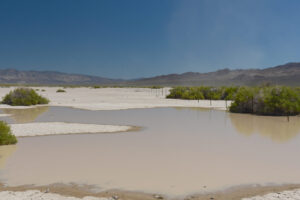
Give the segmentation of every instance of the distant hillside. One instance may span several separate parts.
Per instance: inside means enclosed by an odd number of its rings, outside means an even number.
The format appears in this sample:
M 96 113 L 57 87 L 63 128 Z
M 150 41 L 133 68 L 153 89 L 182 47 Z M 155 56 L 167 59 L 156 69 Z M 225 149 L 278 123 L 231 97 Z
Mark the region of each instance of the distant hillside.
M 54 85 L 113 85 L 136 86 L 150 86 L 154 85 L 169 86 L 183 85 L 187 86 L 204 85 L 216 86 L 229 85 L 256 85 L 264 83 L 269 83 L 283 85 L 300 86 L 300 63 L 289 63 L 287 64 L 265 69 L 244 69 L 234 70 L 224 69 L 213 72 L 206 73 L 188 72 L 181 74 L 172 74 L 140 79 L 130 80 L 110 79 L 96 76 L 92 76 L 76 74 L 72 74 L 50 71 L 20 71 L 12 69 L 0 70 L 0 83 L 13 84 L 31 84 Z
M 212 86 L 233 85 L 256 85 L 264 83 L 270 83 L 274 84 L 296 86 L 300 86 L 300 63 L 289 63 L 287 64 L 278 66 L 270 68 L 262 69 L 256 69 L 234 70 L 224 69 L 213 72 L 205 73 L 189 72 L 181 74 L 172 74 L 140 79 L 139 80 L 131 81 L 127 82 L 127 84 L 138 85 L 166 85 L 170 86 L 179 85 L 193 86 L 198 85 L 208 85 Z
M 80 85 L 103 84 L 111 84 L 117 82 L 122 82 L 121 80 L 109 79 L 96 76 L 92 76 L 76 74 L 71 74 L 52 71 L 20 71 L 12 69 L 7 69 L 3 70 L 0 70 L 0 83 L 13 84 L 30 84 L 53 85 Z

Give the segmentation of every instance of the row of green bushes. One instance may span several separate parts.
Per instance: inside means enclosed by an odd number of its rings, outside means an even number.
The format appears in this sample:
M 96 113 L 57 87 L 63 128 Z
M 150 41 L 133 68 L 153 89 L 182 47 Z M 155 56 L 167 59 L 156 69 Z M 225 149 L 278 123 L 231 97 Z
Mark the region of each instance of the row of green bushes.
M 251 113 L 261 115 L 268 115 L 283 116 L 296 115 L 300 114 L 300 88 L 295 88 L 280 86 L 272 86 L 250 87 L 206 87 L 203 86 L 199 87 L 176 87 L 171 89 L 170 93 L 166 98 L 186 99 L 197 100 L 205 99 L 216 100 L 231 100 L 233 101 L 229 109 L 231 112 L 242 113 Z
M 217 100 L 233 100 L 234 97 L 238 90 L 238 87 L 213 87 L 201 86 L 199 87 L 176 87 L 170 90 L 170 94 L 166 97 L 169 98 L 181 99 L 198 100 L 206 99 Z

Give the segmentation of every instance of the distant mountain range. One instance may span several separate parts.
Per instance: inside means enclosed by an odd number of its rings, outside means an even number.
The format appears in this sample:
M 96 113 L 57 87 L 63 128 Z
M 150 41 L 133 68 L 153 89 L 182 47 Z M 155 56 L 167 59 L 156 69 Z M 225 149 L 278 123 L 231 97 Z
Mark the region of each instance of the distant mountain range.
M 5 69 L 0 71 L 0 84 L 28 84 L 51 85 L 83 85 L 100 84 L 98 85 L 107 84 L 112 84 L 117 82 L 121 84 L 122 80 L 105 78 L 96 76 L 83 75 L 79 74 L 72 74 L 64 73 L 53 71 L 21 71 L 13 69 Z
M 287 64 L 269 68 L 261 69 L 238 69 L 236 70 L 224 69 L 213 72 L 205 73 L 192 72 L 188 72 L 181 74 L 172 74 L 140 79 L 132 82 L 132 84 L 143 85 L 153 85 L 154 82 L 157 85 L 168 85 L 172 86 L 177 85 L 208 85 L 212 86 L 231 85 L 256 85 L 264 83 L 269 83 L 283 85 L 300 86 L 300 63 L 287 63 Z
M 113 85 L 136 86 L 150 86 L 154 85 L 169 86 L 183 85 L 185 86 L 208 85 L 212 86 L 231 85 L 257 85 L 267 83 L 282 85 L 300 86 L 300 63 L 287 63 L 287 64 L 269 68 L 261 69 L 238 69 L 236 70 L 224 69 L 213 72 L 206 73 L 192 72 L 188 72 L 181 74 L 171 74 L 131 80 L 113 79 L 105 78 L 96 76 L 92 76 L 76 74 L 72 74 L 50 71 L 21 71 L 10 69 L 0 70 L 0 84 L 27 84 L 50 85 Z

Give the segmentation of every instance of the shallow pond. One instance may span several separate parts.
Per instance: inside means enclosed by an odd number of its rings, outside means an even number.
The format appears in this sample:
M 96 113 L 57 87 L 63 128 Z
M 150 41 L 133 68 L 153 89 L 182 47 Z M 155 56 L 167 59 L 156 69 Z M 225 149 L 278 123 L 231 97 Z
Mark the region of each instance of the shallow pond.
M 290 117 L 289 123 L 285 117 L 266 117 L 228 113 L 228 112 L 207 109 L 171 108 L 137 109 L 114 111 L 91 111 L 60 107 L 49 107 L 38 110 L 30 109 L 26 110 L 1 111 L 13 115 L 6 119 L 9 123 L 15 123 L 35 121 L 40 122 L 71 122 L 142 126 L 141 131 L 109 134 L 88 134 L 49 136 L 19 138 L 18 146 L 0 146 L 0 180 L 10 185 L 63 183 L 94 184 L 103 189 L 118 189 L 151 192 L 173 195 L 182 195 L 222 189 L 234 186 L 249 184 L 284 183 L 300 183 L 300 161 L 299 157 L 300 147 L 300 117 Z

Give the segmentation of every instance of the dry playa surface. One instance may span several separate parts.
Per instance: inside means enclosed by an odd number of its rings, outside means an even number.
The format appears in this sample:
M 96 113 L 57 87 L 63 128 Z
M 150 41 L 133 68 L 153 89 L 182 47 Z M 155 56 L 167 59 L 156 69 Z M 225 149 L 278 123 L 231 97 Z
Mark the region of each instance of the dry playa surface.
M 18 137 L 37 136 L 49 135 L 68 134 L 91 133 L 106 133 L 119 132 L 128 131 L 133 129 L 133 127 L 129 126 L 104 125 L 90 124 L 71 123 L 57 122 L 42 122 L 40 123 L 35 123 L 15 124 L 11 124 L 12 133 L 16 136 Z
M 55 92 L 62 87 L 31 87 L 38 90 L 37 92 L 50 100 L 49 106 L 57 106 L 72 107 L 81 109 L 96 110 L 115 110 L 139 108 L 171 107 L 196 107 L 207 108 L 226 109 L 226 107 L 230 105 L 230 101 L 226 102 L 221 100 L 219 101 L 199 100 L 201 101 L 193 100 L 165 99 L 165 98 L 169 93 L 170 88 L 155 89 L 145 88 L 99 88 L 97 89 L 85 87 L 75 88 L 64 88 L 65 92 Z M 0 88 L 0 99 L 11 90 L 15 89 L 15 87 L 10 87 L 8 88 Z M 0 105 L 0 108 L 18 108 L 15 106 L 13 107 L 5 105 Z
M 248 198 L 244 198 L 241 200 L 300 200 L 300 189 L 296 189 L 298 190 L 286 191 L 274 193 L 270 193 L 263 196 L 257 196 Z

